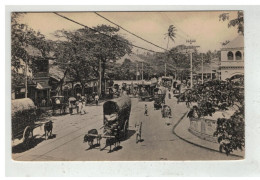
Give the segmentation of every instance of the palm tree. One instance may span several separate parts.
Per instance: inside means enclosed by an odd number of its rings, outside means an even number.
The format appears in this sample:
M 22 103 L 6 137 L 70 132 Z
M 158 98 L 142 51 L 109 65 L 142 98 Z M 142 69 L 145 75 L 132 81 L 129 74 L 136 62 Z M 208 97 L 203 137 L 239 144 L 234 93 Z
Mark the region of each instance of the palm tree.
M 177 30 L 175 26 L 174 25 L 170 25 L 168 29 L 168 31 L 169 32 L 165 33 L 165 38 L 164 39 L 168 38 L 167 47 L 167 51 L 168 49 L 169 42 L 170 38 L 173 42 L 175 41 L 174 38 L 176 38 L 176 32 Z M 165 77 L 166 75 L 166 61 L 165 63 Z M 175 76 L 176 78 L 176 75 Z
M 173 42 L 176 40 L 174 40 L 176 37 L 176 32 L 177 30 L 175 26 L 174 25 L 170 25 L 168 29 L 168 31 L 169 32 L 165 33 L 165 39 L 168 38 L 167 46 L 167 50 L 168 48 L 170 38 Z

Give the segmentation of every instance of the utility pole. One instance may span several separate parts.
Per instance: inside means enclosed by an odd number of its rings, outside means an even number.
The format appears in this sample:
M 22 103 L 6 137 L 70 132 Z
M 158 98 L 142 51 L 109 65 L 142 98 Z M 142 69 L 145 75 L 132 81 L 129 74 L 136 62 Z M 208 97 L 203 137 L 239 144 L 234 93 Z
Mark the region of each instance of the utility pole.
M 101 60 L 99 60 L 99 92 L 98 93 L 100 97 L 101 95 L 101 91 L 102 83 L 101 80 L 102 82 L 101 73 L 102 70 L 101 65 Z
M 143 79 L 143 61 L 142 63 L 142 81 Z
M 193 86 L 193 74 L 192 70 L 193 72 L 192 59 L 192 51 L 190 51 L 190 72 L 191 70 L 190 74 L 191 72 L 190 77 L 190 79 L 191 83 L 190 81 L 191 85 L 190 88 L 194 87 Z
M 203 65 L 204 62 L 203 55 L 202 53 L 202 85 L 204 82 L 204 73 L 203 75 L 204 72 L 203 67 L 204 63 Z
M 210 65 L 211 77 L 211 81 L 212 79 L 212 66 L 210 61 Z
M 27 98 L 28 85 L 27 82 L 27 71 L 28 67 L 27 63 L 29 62 L 25 61 L 25 98 Z
M 194 87 L 193 86 L 193 72 L 192 57 L 192 51 L 190 50 L 190 79 L 191 83 L 190 81 L 191 85 L 190 88 Z M 196 40 L 186 40 L 186 42 L 191 44 L 196 42 Z M 200 46 L 191 46 L 190 44 L 189 49 L 192 49 L 199 47 Z
M 165 62 L 165 78 L 166 76 L 166 68 L 167 64 Z
M 137 82 L 138 80 L 138 62 L 137 64 L 136 77 Z

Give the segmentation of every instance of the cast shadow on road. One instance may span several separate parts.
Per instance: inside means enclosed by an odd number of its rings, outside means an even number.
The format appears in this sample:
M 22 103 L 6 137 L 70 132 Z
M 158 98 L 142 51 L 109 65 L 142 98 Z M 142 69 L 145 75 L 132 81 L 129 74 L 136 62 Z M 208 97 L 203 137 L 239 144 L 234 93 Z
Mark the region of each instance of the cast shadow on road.
M 93 149 L 100 149 L 100 144 L 93 144 L 92 146 L 88 146 L 90 147 L 85 150 L 87 151 Z
M 119 146 L 114 147 L 111 151 L 109 149 L 108 153 L 110 153 L 121 150 L 123 147 L 119 145 Z
M 47 140 L 49 139 L 53 139 L 56 138 L 56 134 L 51 134 L 53 135 L 49 136 Z
M 124 141 L 129 139 L 137 132 L 134 130 L 128 130 L 128 133 L 126 138 L 120 141 Z
M 100 149 L 100 151 L 107 150 L 108 150 L 108 153 L 110 153 L 121 150 L 122 149 L 124 148 L 120 145 L 116 146 L 115 147 L 111 149 L 111 152 L 109 148 L 109 143 L 107 143 L 105 147 L 101 148 L 100 145 L 101 144 L 94 144 L 85 150 L 88 151 L 94 149 Z M 120 142 L 121 142 L 125 141 L 129 139 L 134 135 L 136 131 L 134 130 L 128 130 L 128 133 L 126 138 L 125 139 L 121 139 Z M 143 141 L 142 139 L 141 141 Z M 112 146 L 114 146 L 113 144 Z
M 39 138 L 35 138 L 35 136 L 28 145 L 26 145 L 23 143 L 17 145 L 13 147 L 12 148 L 12 152 L 13 154 L 17 153 L 21 153 L 33 148 L 46 139 L 42 137 Z
M 36 136 L 34 136 L 30 142 L 26 145 L 23 143 L 21 143 L 13 147 L 12 148 L 12 152 L 13 154 L 17 153 L 21 153 L 29 150 L 35 147 L 42 142 L 46 140 L 47 139 L 44 138 L 46 137 L 42 136 L 36 138 Z M 50 136 L 47 140 L 50 139 L 56 138 L 56 134 L 52 134 L 52 136 Z

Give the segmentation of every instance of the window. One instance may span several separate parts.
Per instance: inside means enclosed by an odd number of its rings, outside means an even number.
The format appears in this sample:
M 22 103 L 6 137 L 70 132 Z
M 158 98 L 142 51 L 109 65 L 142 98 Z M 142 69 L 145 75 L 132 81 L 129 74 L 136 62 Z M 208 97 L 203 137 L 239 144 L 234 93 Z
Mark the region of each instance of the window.
M 227 55 L 228 56 L 228 60 L 233 60 L 234 59 L 233 54 L 233 52 L 229 51 Z
M 237 51 L 235 55 L 236 56 L 236 60 L 241 60 L 242 59 L 242 55 L 240 51 Z

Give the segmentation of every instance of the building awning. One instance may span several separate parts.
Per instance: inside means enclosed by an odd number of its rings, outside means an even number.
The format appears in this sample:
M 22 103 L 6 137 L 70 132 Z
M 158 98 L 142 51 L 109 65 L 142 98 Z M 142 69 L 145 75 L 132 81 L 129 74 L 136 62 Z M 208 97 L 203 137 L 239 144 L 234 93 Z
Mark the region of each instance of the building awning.
M 39 83 L 37 83 L 36 89 L 41 90 L 47 89 L 51 89 L 51 86 L 45 84 Z

